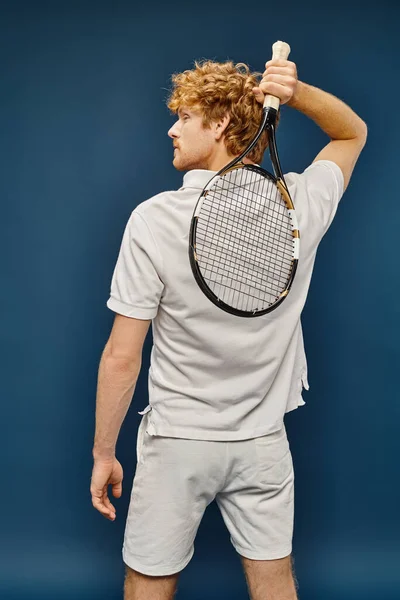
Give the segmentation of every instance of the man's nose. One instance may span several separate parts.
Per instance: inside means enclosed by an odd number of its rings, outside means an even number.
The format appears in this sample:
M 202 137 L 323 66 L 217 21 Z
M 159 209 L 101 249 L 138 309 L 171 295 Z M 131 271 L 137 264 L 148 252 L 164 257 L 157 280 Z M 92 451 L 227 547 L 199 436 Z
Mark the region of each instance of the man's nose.
M 179 136 L 179 132 L 178 127 L 176 122 L 169 130 L 168 132 L 168 136 L 171 138 L 176 138 Z

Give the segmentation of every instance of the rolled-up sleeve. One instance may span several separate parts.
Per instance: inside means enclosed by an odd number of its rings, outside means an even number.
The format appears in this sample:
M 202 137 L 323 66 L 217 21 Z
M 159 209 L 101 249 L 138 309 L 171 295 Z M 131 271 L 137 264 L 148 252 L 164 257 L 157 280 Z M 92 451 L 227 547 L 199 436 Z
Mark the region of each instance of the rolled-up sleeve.
M 112 278 L 110 296 L 106 305 L 113 311 L 122 315 L 139 319 L 153 319 L 157 313 L 164 286 L 162 280 L 162 257 L 152 233 L 143 217 L 135 210 L 131 215 L 125 229 L 117 261 Z

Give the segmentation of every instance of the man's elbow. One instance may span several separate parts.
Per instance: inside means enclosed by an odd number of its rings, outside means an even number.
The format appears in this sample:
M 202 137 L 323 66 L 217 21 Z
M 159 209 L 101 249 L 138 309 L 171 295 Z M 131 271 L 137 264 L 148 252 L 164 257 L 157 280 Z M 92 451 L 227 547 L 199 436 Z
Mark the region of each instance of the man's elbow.
M 128 372 L 137 377 L 140 372 L 142 361 L 141 353 L 136 352 L 128 354 L 109 344 L 106 344 L 102 357 L 102 362 L 106 362 L 110 369 L 120 372 Z
M 357 137 L 360 141 L 362 148 L 365 144 L 367 139 L 368 133 L 368 128 L 366 123 L 360 118 L 358 128 Z

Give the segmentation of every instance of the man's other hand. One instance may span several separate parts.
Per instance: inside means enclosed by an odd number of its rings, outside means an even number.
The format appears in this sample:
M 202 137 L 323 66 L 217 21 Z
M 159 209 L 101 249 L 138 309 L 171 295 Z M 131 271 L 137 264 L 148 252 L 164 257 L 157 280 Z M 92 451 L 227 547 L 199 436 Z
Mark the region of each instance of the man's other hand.
M 93 507 L 97 509 L 101 514 L 113 522 L 116 516 L 116 511 L 108 496 L 108 485 L 112 485 L 112 493 L 115 498 L 121 497 L 122 493 L 123 470 L 121 465 L 116 458 L 110 459 L 95 459 L 92 474 L 90 490 L 92 498 Z

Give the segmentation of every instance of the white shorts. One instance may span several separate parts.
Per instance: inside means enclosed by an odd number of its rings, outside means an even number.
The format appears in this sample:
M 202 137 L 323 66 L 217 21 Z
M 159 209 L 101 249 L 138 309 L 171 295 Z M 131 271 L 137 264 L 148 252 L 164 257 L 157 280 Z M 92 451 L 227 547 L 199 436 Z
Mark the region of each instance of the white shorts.
M 280 431 L 254 439 L 235 441 L 209 441 L 151 436 L 145 431 L 147 419 L 145 414 L 139 427 L 137 451 L 138 460 L 126 525 L 123 552 L 124 562 L 133 569 L 146 575 L 163 576 L 179 572 L 188 564 L 194 554 L 194 541 L 201 520 L 207 506 L 215 499 L 231 537 L 231 542 L 240 555 L 254 560 L 268 560 L 282 558 L 291 555 L 294 512 L 294 476 L 292 460 L 284 425 Z

